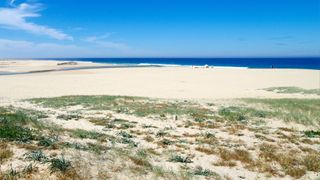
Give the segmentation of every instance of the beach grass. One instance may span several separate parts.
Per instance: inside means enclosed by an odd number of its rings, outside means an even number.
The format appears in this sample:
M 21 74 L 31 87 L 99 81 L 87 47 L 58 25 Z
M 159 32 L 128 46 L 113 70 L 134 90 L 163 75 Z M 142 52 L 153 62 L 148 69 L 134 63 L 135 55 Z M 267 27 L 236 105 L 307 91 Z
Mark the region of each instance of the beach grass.
M 111 110 L 120 113 L 132 114 L 141 117 L 152 115 L 157 115 L 163 117 L 167 115 L 185 115 L 185 114 L 196 117 L 196 116 L 201 114 L 203 116 L 212 113 L 209 109 L 201 107 L 196 104 L 188 102 L 181 101 L 173 102 L 163 102 L 153 99 L 138 97 L 116 96 L 63 96 L 65 97 L 48 98 L 44 98 L 30 99 L 31 102 L 42 105 L 46 107 L 57 108 L 64 108 L 72 106 L 80 105 L 86 108 L 94 110 Z
M 110 110 L 119 113 L 135 115 L 139 117 L 152 116 L 156 116 L 164 119 L 167 115 L 188 116 L 194 119 L 199 124 L 206 124 L 206 120 L 214 119 L 215 120 L 219 119 L 219 117 L 225 120 L 237 122 L 245 122 L 254 118 L 277 118 L 281 120 L 295 122 L 306 125 L 319 125 L 320 119 L 320 101 L 316 99 L 239 99 L 250 106 L 237 105 L 227 106 L 219 106 L 218 111 L 216 112 L 209 108 L 203 107 L 196 103 L 185 101 L 179 101 L 169 102 L 161 100 L 138 97 L 116 96 L 62 96 L 64 97 L 30 99 L 29 101 L 46 107 L 57 108 L 66 108 L 72 106 L 80 105 L 91 110 Z M 112 128 L 116 122 L 110 121 L 104 122 Z M 93 123 L 105 123 L 102 121 L 92 120 Z
M 278 93 L 289 94 L 299 93 L 302 94 L 309 94 L 320 95 L 320 88 L 316 89 L 306 89 L 298 87 L 293 86 L 290 86 L 286 87 L 274 87 L 262 89 L 264 90 Z
M 15 149 L 20 148 L 27 152 L 22 159 L 28 163 L 42 164 L 50 172 L 56 176 L 75 177 L 80 175 L 74 172 L 82 172 L 89 171 L 91 165 L 99 170 L 113 174 L 128 174 L 143 177 L 155 177 L 160 179 L 171 178 L 181 179 L 204 178 L 221 179 L 220 175 L 215 172 L 215 167 L 243 169 L 273 177 L 284 177 L 288 175 L 293 178 L 301 178 L 314 172 L 320 172 L 320 155 L 316 145 L 320 143 L 319 122 L 320 102 L 316 99 L 237 99 L 229 101 L 198 102 L 114 96 L 67 96 L 63 97 L 31 99 L 30 102 L 49 108 L 41 112 L 19 108 L 7 107 L 0 108 L 0 147 L 4 147 L 0 152 L 1 161 L 8 166 L 9 161 L 14 161 L 12 157 L 16 156 Z M 49 115 L 52 122 L 58 120 L 60 114 L 70 114 L 80 107 L 81 121 L 86 121 L 92 125 L 95 130 L 91 131 L 79 126 L 61 128 L 57 130 L 42 122 Z M 13 167 L 12 171 L 0 172 L 0 177 L 9 174 L 16 176 L 25 174 L 22 170 L 16 171 Z M 88 161 L 86 166 L 80 166 L 73 154 L 81 154 L 81 159 Z M 209 167 L 200 167 L 201 160 L 210 160 Z M 288 128 L 286 123 L 271 124 L 275 120 L 282 120 L 293 126 Z M 62 121 L 58 122 L 73 124 L 80 121 Z M 302 124 L 303 130 L 295 128 L 297 124 Z M 175 170 L 167 170 L 166 167 L 175 167 Z M 157 111 L 150 110 L 156 106 Z
M 319 126 L 320 124 L 320 103 L 319 99 L 244 99 L 245 103 L 256 104 L 262 106 L 269 111 L 267 114 L 270 117 L 279 118 L 277 119 L 283 120 L 287 122 L 295 122 L 300 124 L 309 125 L 315 125 Z

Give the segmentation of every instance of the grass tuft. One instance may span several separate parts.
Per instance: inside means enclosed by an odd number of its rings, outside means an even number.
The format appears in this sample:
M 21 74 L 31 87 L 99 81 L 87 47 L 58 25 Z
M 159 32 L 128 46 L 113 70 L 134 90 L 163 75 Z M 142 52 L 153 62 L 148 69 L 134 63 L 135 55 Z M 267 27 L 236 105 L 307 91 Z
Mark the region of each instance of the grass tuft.
M 72 168 L 71 163 L 71 162 L 67 160 L 62 156 L 63 157 L 51 159 L 51 163 L 50 166 L 51 172 L 58 172 L 56 171 L 60 172 L 65 173 Z
M 9 149 L 8 149 L 7 145 L 3 144 L 5 145 L 0 145 L 0 162 L 1 164 L 12 157 L 14 155 L 13 151 L 12 151 Z
M 320 95 L 320 89 L 305 89 L 297 87 L 291 86 L 287 86 L 289 87 L 274 87 L 262 89 L 264 90 L 278 93 L 289 94 L 299 93 L 302 94 L 311 94 Z
M 36 150 L 38 151 L 32 151 L 29 153 L 27 153 L 23 156 L 25 156 L 27 160 L 42 162 L 44 163 L 48 161 L 48 159 L 44 153 L 40 150 Z
M 105 137 L 104 134 L 93 131 L 88 131 L 81 129 L 77 129 L 75 130 L 71 130 L 71 136 L 76 138 L 87 139 L 97 139 Z
M 187 163 L 192 163 L 193 162 L 190 158 L 189 156 L 183 157 L 185 156 L 178 155 L 174 155 L 170 157 L 169 161 L 172 162 Z
M 316 131 L 310 130 L 312 131 L 304 131 L 304 135 L 310 138 L 320 137 L 320 131 Z
M 208 169 L 204 169 L 200 166 L 197 166 L 193 172 L 194 175 L 209 177 L 215 177 L 216 180 L 218 177 L 220 177 L 217 173 L 213 172 L 212 171 Z

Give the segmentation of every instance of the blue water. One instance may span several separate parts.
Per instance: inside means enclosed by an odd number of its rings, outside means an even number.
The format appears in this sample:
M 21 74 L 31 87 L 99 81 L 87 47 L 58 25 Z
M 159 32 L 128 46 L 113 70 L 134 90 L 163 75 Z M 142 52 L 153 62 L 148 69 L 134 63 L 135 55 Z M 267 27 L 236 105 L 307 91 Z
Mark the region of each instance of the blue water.
M 259 68 L 283 68 L 306 69 L 320 69 L 320 57 L 316 58 L 66 58 L 60 60 L 87 61 L 101 63 L 126 64 L 152 64 L 175 65 L 183 65 L 192 66 L 190 65 L 201 66 L 205 65 L 214 66 L 225 66 L 236 67 Z

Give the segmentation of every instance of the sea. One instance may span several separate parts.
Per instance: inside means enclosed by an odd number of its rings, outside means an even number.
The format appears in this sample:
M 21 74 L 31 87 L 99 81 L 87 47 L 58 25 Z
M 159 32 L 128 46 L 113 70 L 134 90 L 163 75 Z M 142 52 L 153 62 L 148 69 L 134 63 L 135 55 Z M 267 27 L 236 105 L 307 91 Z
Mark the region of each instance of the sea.
M 314 57 L 310 58 L 305 57 L 303 58 L 50 58 L 50 60 L 76 61 L 81 61 L 99 63 L 104 63 L 122 65 L 151 65 L 174 66 L 204 66 L 206 65 L 216 67 L 227 67 L 250 68 L 273 68 L 296 69 L 313 69 L 320 70 L 320 57 Z

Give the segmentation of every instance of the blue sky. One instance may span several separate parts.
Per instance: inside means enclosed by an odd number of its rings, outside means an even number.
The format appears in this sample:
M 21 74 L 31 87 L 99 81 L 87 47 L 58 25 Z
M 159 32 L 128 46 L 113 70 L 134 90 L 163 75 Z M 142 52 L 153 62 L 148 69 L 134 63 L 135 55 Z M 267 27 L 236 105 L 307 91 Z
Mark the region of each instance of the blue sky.
M 320 56 L 320 0 L 200 0 L 89 0 L 0 0 L 0 57 L 7 58 L 75 57 L 275 57 Z

